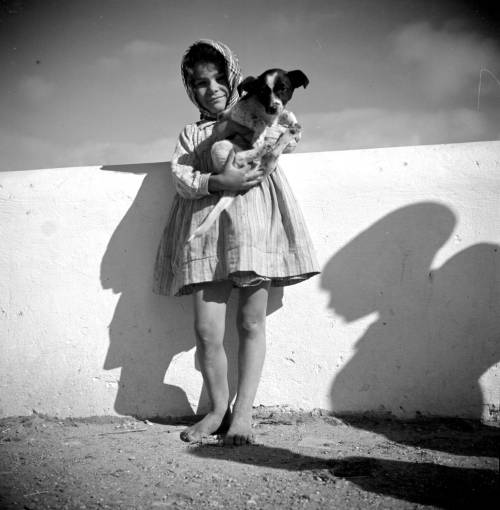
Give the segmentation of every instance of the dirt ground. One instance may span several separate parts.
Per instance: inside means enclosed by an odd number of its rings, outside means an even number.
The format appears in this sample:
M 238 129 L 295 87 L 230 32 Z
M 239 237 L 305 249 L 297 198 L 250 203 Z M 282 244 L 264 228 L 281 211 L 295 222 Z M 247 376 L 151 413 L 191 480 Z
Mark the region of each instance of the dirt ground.
M 58 419 L 37 415 L 0 420 L 0 507 L 31 509 L 95 509 L 99 508 L 128 509 L 170 508 L 289 509 L 338 508 L 342 509 L 473 508 L 492 507 L 499 496 L 499 460 L 500 428 L 471 422 L 434 420 L 413 422 L 373 419 L 335 418 L 319 411 L 306 415 L 263 408 L 256 412 L 255 429 L 259 444 L 236 448 L 220 447 L 215 437 L 194 446 L 179 441 L 179 433 L 189 420 L 165 423 L 118 418 Z

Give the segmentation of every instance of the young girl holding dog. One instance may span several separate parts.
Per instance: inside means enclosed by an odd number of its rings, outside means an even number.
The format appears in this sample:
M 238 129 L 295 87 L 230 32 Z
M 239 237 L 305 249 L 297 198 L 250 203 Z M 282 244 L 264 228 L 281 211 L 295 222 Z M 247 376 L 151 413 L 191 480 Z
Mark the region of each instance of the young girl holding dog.
M 199 422 L 181 432 L 181 440 L 194 442 L 225 428 L 224 445 L 239 445 L 253 442 L 252 425 L 252 409 L 262 370 L 266 348 L 265 327 L 268 293 L 271 286 L 285 286 L 300 282 L 319 272 L 309 235 L 301 213 L 280 167 L 264 180 L 262 171 L 252 165 L 237 168 L 233 154 L 229 156 L 222 173 L 213 173 L 210 150 L 214 142 L 229 137 L 244 149 L 250 136 L 246 129 L 227 122 L 216 122 L 217 115 L 238 100 L 237 85 L 243 80 L 237 58 L 223 43 L 203 39 L 190 46 L 184 55 L 181 66 L 182 77 L 188 96 L 201 113 L 200 121 L 186 125 L 179 137 L 172 159 L 172 172 L 177 191 L 158 251 L 155 266 L 155 292 L 164 295 L 193 295 L 194 325 L 198 358 L 211 405 L 210 411 Z M 227 303 L 234 287 L 239 289 L 237 324 L 239 338 L 237 395 L 231 412 L 230 407 L 226 355 L 223 345 Z M 187 243 L 191 234 L 201 223 L 219 199 L 219 193 L 226 190 L 238 192 L 237 197 L 206 234 Z

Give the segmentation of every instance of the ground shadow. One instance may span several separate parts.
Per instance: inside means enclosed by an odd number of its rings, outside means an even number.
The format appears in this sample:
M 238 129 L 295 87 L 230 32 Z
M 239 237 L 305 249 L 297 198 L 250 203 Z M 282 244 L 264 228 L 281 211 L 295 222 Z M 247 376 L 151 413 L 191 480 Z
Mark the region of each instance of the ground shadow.
M 475 244 L 458 251 L 438 267 L 432 268 L 433 261 L 438 251 L 452 235 L 456 221 L 455 214 L 445 205 L 430 202 L 410 205 L 388 214 L 360 234 L 332 257 L 323 269 L 321 285 L 330 295 L 329 306 L 349 323 L 374 313 L 378 316 L 357 342 L 354 354 L 334 379 L 331 390 L 331 409 L 349 421 L 349 413 L 367 411 L 382 415 L 396 409 L 396 415 L 417 416 L 458 416 L 478 420 L 489 412 L 492 419 L 499 410 L 492 406 L 485 410 L 479 378 L 500 359 L 500 315 L 497 310 L 500 294 L 500 246 L 489 243 Z M 462 445 L 449 445 L 449 450 L 459 453 Z M 460 243 L 459 235 L 449 242 Z
M 110 289 L 119 296 L 109 330 L 110 343 L 104 364 L 106 370 L 122 367 L 114 406 L 117 413 L 144 418 L 165 418 L 169 416 L 192 415 L 193 395 L 187 395 L 185 389 L 175 385 L 164 383 L 165 373 L 177 354 L 191 350 L 194 346 L 194 336 L 192 322 L 191 297 L 166 297 L 153 294 L 153 268 L 157 249 L 175 193 L 172 183 L 169 163 L 114 165 L 101 167 L 103 171 L 122 172 L 146 175 L 128 210 L 116 228 L 109 241 L 101 263 L 101 284 L 104 289 Z M 228 321 L 225 342 L 230 367 L 229 374 L 230 388 L 234 395 L 237 375 L 236 362 L 235 291 L 229 306 Z M 281 307 L 282 289 L 274 289 L 270 296 L 268 314 Z M 203 413 L 207 405 L 206 391 L 202 391 L 198 403 L 198 412 Z M 193 375 L 195 375 L 195 360 L 193 355 Z
M 259 445 L 234 448 L 221 448 L 216 446 L 204 445 L 191 448 L 190 453 L 201 458 L 211 458 L 275 469 L 294 471 L 311 471 L 315 479 L 327 483 L 335 483 L 339 479 L 345 479 L 357 485 L 364 490 L 393 497 L 415 503 L 427 505 L 435 505 L 445 509 L 472 508 L 484 503 L 494 501 L 498 495 L 498 473 L 492 470 L 455 467 L 423 462 L 417 463 L 372 457 L 341 457 L 321 458 L 295 453 L 286 449 Z
M 414 463 L 405 461 L 365 457 L 348 457 L 335 462 L 333 469 L 335 476 L 344 477 L 354 483 L 363 490 L 385 495 L 415 503 L 453 510 L 461 508 L 466 509 L 482 507 L 498 499 L 499 494 L 498 485 L 498 471 L 482 469 L 448 466 L 425 462 Z

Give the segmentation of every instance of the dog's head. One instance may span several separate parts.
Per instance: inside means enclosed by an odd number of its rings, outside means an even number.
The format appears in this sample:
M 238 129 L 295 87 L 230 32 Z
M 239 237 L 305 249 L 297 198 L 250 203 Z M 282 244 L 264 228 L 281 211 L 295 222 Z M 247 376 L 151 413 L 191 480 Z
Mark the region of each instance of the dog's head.
M 261 103 L 267 115 L 279 115 L 282 111 L 284 107 L 291 98 L 295 89 L 301 86 L 305 87 L 309 84 L 309 80 L 303 72 L 299 70 L 295 70 L 287 72 L 281 69 L 274 68 L 266 71 L 256 78 L 252 77 L 247 77 L 238 87 L 239 94 L 246 93 L 243 99 L 254 97 Z

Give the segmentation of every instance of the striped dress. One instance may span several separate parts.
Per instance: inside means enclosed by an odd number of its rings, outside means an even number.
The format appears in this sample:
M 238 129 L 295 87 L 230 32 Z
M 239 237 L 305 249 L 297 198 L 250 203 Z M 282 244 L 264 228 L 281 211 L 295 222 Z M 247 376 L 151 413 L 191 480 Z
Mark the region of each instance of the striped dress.
M 185 127 L 180 136 L 172 160 L 172 171 L 177 192 L 169 216 L 158 250 L 155 265 L 154 292 L 163 295 L 183 295 L 192 293 L 197 283 L 230 280 L 238 287 L 258 284 L 269 279 L 272 286 L 284 286 L 300 282 L 319 272 L 313 247 L 303 217 L 282 170 L 279 166 L 270 176 L 259 185 L 237 195 L 230 207 L 222 213 L 206 235 L 194 239 L 191 243 L 186 243 L 191 233 L 201 224 L 221 195 L 208 192 L 208 179 L 212 170 L 210 151 L 213 142 L 212 131 L 215 121 L 205 120 Z

